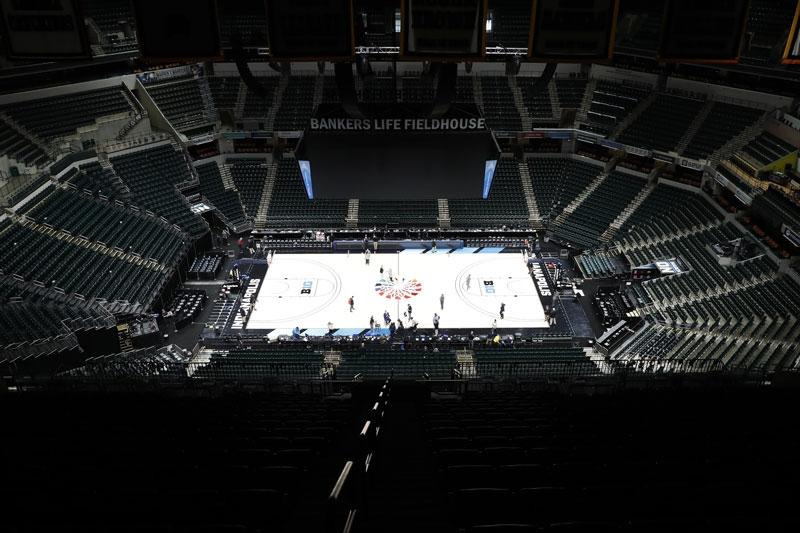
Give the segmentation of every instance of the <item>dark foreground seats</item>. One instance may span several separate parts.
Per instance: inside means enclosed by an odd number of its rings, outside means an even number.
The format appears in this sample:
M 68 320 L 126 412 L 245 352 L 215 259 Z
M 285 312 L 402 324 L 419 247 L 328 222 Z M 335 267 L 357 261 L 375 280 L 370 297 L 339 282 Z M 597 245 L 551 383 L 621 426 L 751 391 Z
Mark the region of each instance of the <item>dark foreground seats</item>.
M 4 424 L 18 437 L 3 440 L 2 449 L 4 531 L 296 531 L 289 524 L 299 516 L 307 525 L 315 502 L 321 504 L 336 475 L 326 471 L 325 464 L 335 464 L 339 432 L 349 427 L 350 402 L 325 400 L 321 396 L 236 394 L 219 398 L 180 398 L 157 395 L 111 395 L 2 398 Z

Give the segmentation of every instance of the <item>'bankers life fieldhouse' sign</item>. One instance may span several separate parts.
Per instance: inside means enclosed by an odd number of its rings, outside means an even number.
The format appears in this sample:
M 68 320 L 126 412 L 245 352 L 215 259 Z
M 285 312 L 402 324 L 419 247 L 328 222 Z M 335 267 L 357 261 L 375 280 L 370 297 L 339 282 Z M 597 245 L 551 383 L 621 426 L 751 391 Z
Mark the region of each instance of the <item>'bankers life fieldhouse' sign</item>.
M 468 118 L 367 118 L 363 119 L 351 118 L 311 118 L 309 126 L 311 130 L 318 131 L 477 131 L 486 129 L 485 118 L 470 117 Z

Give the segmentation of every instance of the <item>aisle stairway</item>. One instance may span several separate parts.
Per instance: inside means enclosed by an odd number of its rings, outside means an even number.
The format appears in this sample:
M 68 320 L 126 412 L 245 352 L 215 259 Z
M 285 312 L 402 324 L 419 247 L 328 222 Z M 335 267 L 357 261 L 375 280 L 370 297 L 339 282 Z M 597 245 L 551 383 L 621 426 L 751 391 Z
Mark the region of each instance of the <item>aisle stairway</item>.
M 601 235 L 600 240 L 604 242 L 609 242 L 617 233 L 636 210 L 645 200 L 655 188 L 655 184 L 650 184 L 639 193 L 626 207 L 610 225 L 606 231 Z
M 255 220 L 255 226 L 259 228 L 265 227 L 267 222 L 267 215 L 272 192 L 274 186 L 277 168 L 277 163 L 272 162 L 267 165 L 267 175 L 265 179 Z
M 529 221 L 533 224 L 537 224 L 541 221 L 541 217 L 535 197 L 531 182 L 531 178 L 527 161 L 523 161 L 518 163 L 521 181 L 529 214 Z
M 445 198 L 441 198 L 437 200 L 438 206 L 438 210 L 437 225 L 441 228 L 448 228 L 451 226 L 451 222 L 449 208 L 449 201 Z
M 367 488 L 367 508 L 359 527 L 359 531 L 438 532 L 448 531 L 447 514 L 441 511 L 447 506 L 431 475 L 435 470 L 433 455 L 424 433 L 420 412 L 423 405 L 423 394 L 430 394 L 426 387 L 409 387 L 393 389 L 392 404 L 388 410 L 381 437 L 381 445 L 374 486 Z
M 523 96 L 514 76 L 509 76 L 508 81 L 520 119 L 522 125 L 523 131 L 529 131 L 533 128 L 532 121 L 529 110 L 525 104 Z
M 615 128 L 611 132 L 608 137 L 616 140 L 622 132 L 636 120 L 656 99 L 658 93 L 653 92 L 639 102 L 623 120 L 617 124 Z
M 359 210 L 359 199 L 350 199 L 348 203 L 348 207 L 347 214 L 345 220 L 347 228 L 358 228 Z
M 696 116 L 675 148 L 675 152 L 682 153 L 686 148 L 694 137 L 700 127 L 708 116 L 713 106 L 714 102 L 713 100 L 707 100 L 700 112 Z
M 580 194 L 568 205 L 564 209 L 556 218 L 553 222 L 554 226 L 559 225 L 561 223 L 582 204 L 584 200 L 592 194 L 603 182 L 609 176 L 609 171 L 607 170 L 598 175 L 587 187 L 584 191 Z

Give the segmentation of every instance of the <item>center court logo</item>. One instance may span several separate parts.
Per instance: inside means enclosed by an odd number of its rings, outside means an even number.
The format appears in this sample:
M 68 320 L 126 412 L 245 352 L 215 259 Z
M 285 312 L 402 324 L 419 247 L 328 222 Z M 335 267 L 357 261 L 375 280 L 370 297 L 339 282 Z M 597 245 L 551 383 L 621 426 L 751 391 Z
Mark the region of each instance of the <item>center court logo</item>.
M 397 300 L 408 299 L 419 294 L 422 290 L 422 286 L 421 282 L 415 279 L 404 281 L 380 281 L 375 284 L 375 291 L 384 298 Z

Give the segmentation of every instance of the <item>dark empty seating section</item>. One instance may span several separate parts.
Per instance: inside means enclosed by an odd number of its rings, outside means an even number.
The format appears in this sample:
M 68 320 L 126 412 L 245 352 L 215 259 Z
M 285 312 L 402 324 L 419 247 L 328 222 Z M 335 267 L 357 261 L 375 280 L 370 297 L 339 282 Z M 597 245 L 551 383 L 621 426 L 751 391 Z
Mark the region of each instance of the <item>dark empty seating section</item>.
M 396 379 L 425 379 L 426 374 L 430 379 L 450 379 L 455 365 L 455 358 L 453 353 L 449 351 L 435 353 L 431 352 L 382 350 L 368 347 L 365 351 L 344 353 L 341 362 L 336 371 L 336 378 L 348 380 L 359 374 L 365 379 L 379 379 L 391 376 Z
M 461 103 L 467 103 L 474 104 L 474 78 L 471 76 L 457 76 L 456 88 L 455 101 Z
M 673 231 L 680 229 L 687 229 L 692 226 L 718 220 L 720 216 L 701 196 L 693 192 L 666 185 L 660 184 L 655 187 L 641 204 L 631 215 L 620 229 L 620 235 L 624 233 L 644 225 L 653 223 L 659 226 L 669 220 L 668 228 Z M 676 210 L 676 206 L 680 206 L 680 210 Z
M 506 76 L 479 76 L 483 106 L 482 110 L 488 128 L 503 131 L 521 131 L 522 127 L 517 106 Z
M 277 350 L 250 348 L 232 350 L 225 352 L 212 353 L 210 364 L 202 365 L 197 365 L 194 376 L 198 378 L 229 379 L 235 379 L 243 381 L 259 381 L 271 377 L 291 378 L 318 379 L 321 375 L 323 364 L 323 357 L 321 352 L 312 350 L 305 347 L 291 348 Z
M 762 326 L 750 332 L 753 338 L 764 339 L 778 338 L 796 342 L 800 337 L 800 331 L 795 327 L 788 331 L 783 318 L 800 317 L 800 303 L 797 299 L 800 295 L 800 288 L 789 276 L 755 286 L 741 288 L 719 296 L 712 296 L 704 300 L 699 304 L 695 302 L 674 305 L 668 310 L 672 318 L 680 317 L 683 321 L 693 324 L 696 330 L 711 326 L 715 332 L 729 332 L 740 326 L 750 326 L 757 319 Z M 749 266 L 745 263 L 737 266 L 737 271 L 732 272 L 735 277 L 758 275 L 766 269 L 772 269 L 771 265 L 753 263 Z M 690 357 L 696 356 L 689 351 L 683 356 Z M 765 324 L 764 320 L 770 320 L 772 326 Z
M 261 199 L 265 181 L 267 176 L 267 165 L 265 159 L 229 159 L 228 162 L 233 180 L 237 187 L 246 213 L 249 217 L 255 218 Z
M 487 199 L 449 199 L 449 210 L 453 227 L 494 226 L 521 224 L 527 221 L 528 215 L 517 162 L 513 159 L 507 158 L 501 158 L 498 162 L 489 194 Z
M 53 193 L 36 206 L 27 212 L 26 216 L 35 220 L 41 224 L 47 224 L 85 238 L 113 247 L 167 264 L 176 261 L 183 247 L 185 235 L 173 228 L 150 216 L 141 215 L 99 199 L 94 199 L 81 193 L 56 189 Z
M 730 223 L 687 235 L 681 236 L 655 244 L 645 245 L 625 253 L 631 265 L 643 265 L 659 259 L 679 258 L 688 266 L 690 270 L 677 276 L 669 276 L 650 281 L 642 285 L 653 299 L 674 302 L 680 298 L 692 296 L 733 283 L 744 282 L 753 277 L 774 272 L 775 268 L 767 259 L 742 262 L 730 267 L 721 266 L 707 249 L 709 245 L 728 242 L 744 235 Z M 752 310 L 749 316 L 753 316 Z
M 297 161 L 293 159 L 280 159 L 278 163 L 275 181 L 270 201 L 267 219 L 267 225 L 271 227 L 344 227 L 348 204 L 347 200 L 314 199 L 309 201 L 303 182 Z
M 401 202 L 392 200 L 359 200 L 359 223 L 370 226 L 380 226 L 388 224 L 394 224 L 427 227 L 436 226 L 437 222 L 438 209 L 437 200 L 405 200 Z
M 9 206 L 14 206 L 36 191 L 36 190 L 49 181 L 47 174 L 42 174 L 29 182 L 10 195 L 8 202 Z M 18 212 L 22 213 L 34 204 L 30 202 L 25 204 Z M 50 194 L 46 188 L 45 192 L 39 194 Z
M 458 400 L 428 400 L 423 417 L 425 437 L 433 452 L 453 531 L 594 531 L 644 531 L 693 530 L 715 524 L 725 531 L 740 526 L 778 530 L 796 520 L 790 510 L 776 511 L 775 501 L 786 499 L 780 486 L 786 477 L 779 464 L 796 471 L 793 445 L 782 440 L 782 431 L 796 435 L 796 427 L 777 405 L 788 400 L 756 390 L 714 396 L 704 391 L 649 391 L 593 396 L 570 396 L 525 392 L 471 393 Z M 759 485 L 768 493 L 747 494 L 743 487 Z M 700 505 L 684 505 L 690 494 Z M 697 434 L 708 436 L 700 444 Z
M 273 130 L 278 131 L 294 131 L 305 130 L 314 108 L 314 95 L 317 76 L 290 76 L 288 85 L 283 93 L 280 107 L 277 112 Z
M 493 18 L 492 31 L 487 33 L 487 46 L 527 48 L 528 44 L 528 36 L 530 29 L 531 7 L 530 3 L 511 0 L 489 0 L 489 7 Z
M 487 349 L 475 348 L 475 371 L 478 377 L 495 379 L 520 377 L 570 375 L 587 375 L 597 372 L 597 368 L 584 353 L 582 348 L 526 348 L 504 349 Z
M 109 54 L 137 50 L 137 43 L 135 29 L 135 19 L 131 3 L 126 0 L 80 0 L 80 4 L 85 17 L 93 20 L 100 32 L 100 46 L 105 53 Z
M 637 104 L 649 94 L 649 88 L 618 83 L 607 80 L 597 80 L 585 124 L 580 124 L 582 129 L 608 136 L 613 130 Z
M 240 78 L 236 77 L 230 77 L 212 76 L 207 78 L 212 97 L 217 109 L 224 109 L 233 110 L 236 104 L 241 82 Z
M 46 155 L 42 149 L 12 128 L 4 123 L 0 121 L 0 157 L 6 156 L 28 166 L 32 166 L 45 163 L 46 159 Z
M 708 115 L 690 141 L 687 147 L 683 152 L 685 156 L 697 159 L 705 158 L 720 148 L 727 142 L 755 122 L 764 112 L 758 109 L 720 102 L 714 102 Z
M 80 189 L 86 190 L 94 194 L 100 194 L 112 200 L 125 200 L 130 196 L 130 192 L 111 168 L 104 168 L 98 161 L 81 165 L 78 170 L 71 174 L 67 181 Z
M 530 158 L 527 162 L 533 190 L 540 216 L 544 218 L 556 216 L 579 195 L 602 170 L 599 166 L 582 161 L 565 158 Z
M 24 343 L 44 339 L 67 335 L 74 329 L 81 327 L 92 327 L 98 324 L 92 320 L 98 318 L 105 319 L 106 315 L 96 308 L 89 306 L 67 306 L 63 305 L 27 302 L 0 303 L 0 347 L 15 343 Z
M 704 105 L 703 101 L 660 93 L 651 103 L 619 136 L 617 140 L 622 143 L 640 147 L 666 151 L 674 150 L 695 118 L 700 112 Z
M 116 172 L 132 192 L 136 204 L 166 218 L 170 222 L 179 226 L 191 236 L 199 237 L 208 232 L 208 227 L 201 217 L 192 212 L 187 201 L 176 189 L 174 185 L 193 179 L 181 154 L 169 144 L 114 157 L 111 162 Z
M 372 77 L 362 79 L 362 101 L 369 103 L 393 103 L 397 101 L 397 92 L 394 78 L 386 73 L 377 73 Z
M 336 479 L 326 466 L 341 463 L 340 435 L 357 432 L 349 400 L 327 400 L 317 396 L 239 393 L 203 399 L 144 395 L 67 396 L 31 398 L 6 406 L 15 412 L 12 423 L 28 437 L 3 444 L 2 466 L 6 479 L 15 486 L 2 489 L 1 497 L 17 511 L 3 523 L 13 531 L 40 531 L 54 528 L 73 531 L 143 531 L 294 532 L 297 524 L 310 525 L 309 509 L 325 498 L 321 495 Z M 46 451 L 57 441 L 61 452 Z
M 323 79 L 323 85 L 322 102 L 323 104 L 336 103 L 340 101 L 338 93 L 338 89 L 335 77 L 327 75 Z
M 776 187 L 770 186 L 763 194 L 759 194 L 753 199 L 752 208 L 759 213 L 757 220 L 760 226 L 774 229 L 778 229 L 782 228 L 784 224 L 790 227 L 800 227 L 800 207 L 793 201 L 792 197 Z
M 404 102 L 417 103 L 432 103 L 435 91 L 432 77 L 425 77 L 419 72 L 414 74 L 406 74 L 402 80 L 402 97 Z
M 149 304 L 165 278 L 163 273 L 100 253 L 20 226 L 14 225 L 0 237 L 0 264 L 4 273 L 19 275 L 27 281 L 37 280 L 49 287 L 61 288 L 66 293 L 76 293 L 89 298 L 96 297 L 111 301 L 122 300 Z
M 567 79 L 556 79 L 555 84 L 558 101 L 561 108 L 573 108 L 577 109 L 581 106 L 588 81 L 587 79 Z
M 265 92 L 263 96 L 250 90 L 247 91 L 243 110 L 243 116 L 249 118 L 266 118 L 272 105 L 274 97 L 274 93 L 278 86 L 280 79 L 278 76 L 264 76 L 257 78 L 257 82 L 264 88 Z
M 721 165 L 716 168 L 716 172 L 717 172 L 727 179 L 731 184 L 745 193 L 749 194 L 753 187 L 751 183 L 746 182 L 735 173 L 727 167 L 723 165 Z
M 73 134 L 77 128 L 93 124 L 97 118 L 118 113 L 130 113 L 134 111 L 118 86 L 88 91 L 11 104 L 2 110 L 17 122 L 41 137 L 47 139 Z
M 578 209 L 567 216 L 553 231 L 557 238 L 583 248 L 591 247 L 599 243 L 599 238 L 608 228 L 611 223 L 646 185 L 646 180 L 617 172 L 612 172 L 581 204 Z
M 196 168 L 198 174 L 201 194 L 205 197 L 224 215 L 230 225 L 235 226 L 244 223 L 246 219 L 241 201 L 238 193 L 234 190 L 226 189 L 223 182 L 219 167 L 216 162 L 211 162 L 199 165 Z
M 225 47 L 232 47 L 236 42 L 246 47 L 268 47 L 266 31 L 267 23 L 264 3 L 257 0 L 218 0 L 217 9 L 219 19 L 220 35 L 221 44 Z
M 147 90 L 165 116 L 176 129 L 181 129 L 203 124 L 209 121 L 206 115 L 204 103 L 197 80 L 193 78 L 159 85 L 148 86 Z
M 741 149 L 758 166 L 764 166 L 776 161 L 792 152 L 797 150 L 797 148 L 768 132 L 764 131 L 757 137 Z
M 534 119 L 551 119 L 555 114 L 551 103 L 549 90 L 547 85 L 537 87 L 538 78 L 518 76 L 516 82 L 522 94 L 523 101 L 529 112 L 530 117 Z

